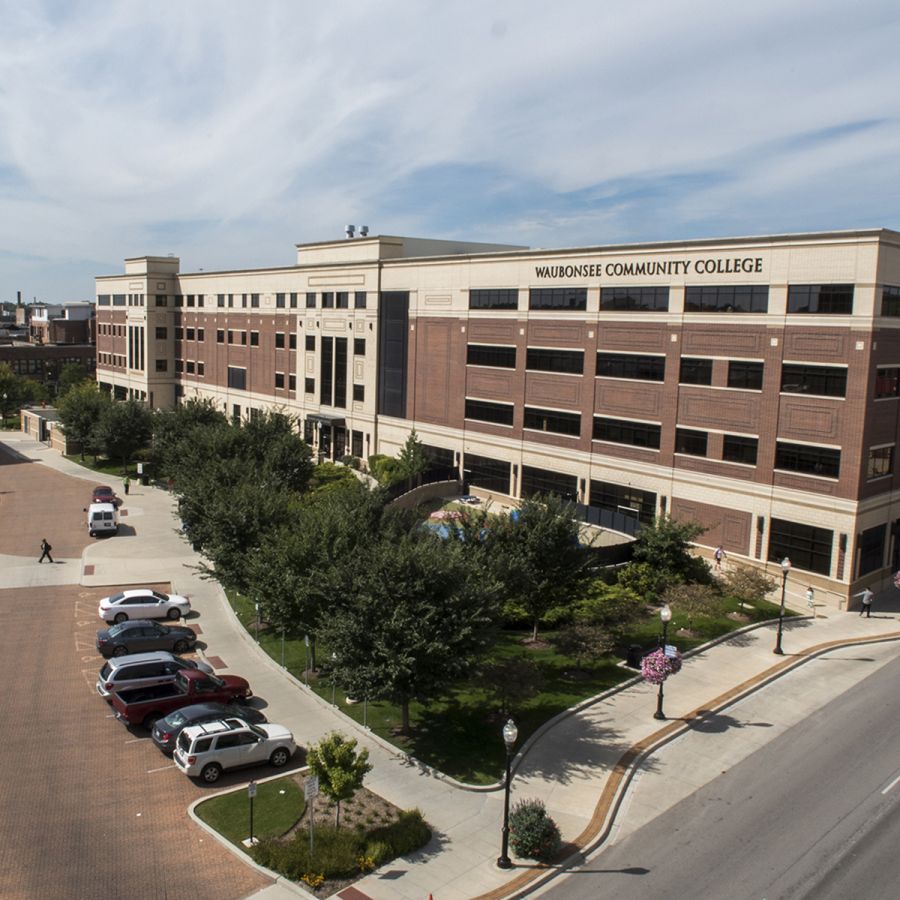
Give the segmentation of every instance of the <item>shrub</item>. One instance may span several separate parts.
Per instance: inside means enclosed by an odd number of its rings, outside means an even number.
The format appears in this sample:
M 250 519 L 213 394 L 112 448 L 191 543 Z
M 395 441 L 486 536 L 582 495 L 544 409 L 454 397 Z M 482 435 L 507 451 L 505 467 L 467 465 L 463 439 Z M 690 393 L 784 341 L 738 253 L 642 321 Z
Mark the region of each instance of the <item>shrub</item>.
M 403 856 L 418 849 L 427 844 L 431 837 L 431 830 L 424 820 L 421 812 L 417 809 L 402 811 L 395 822 L 372 830 L 369 835 L 369 840 L 383 842 L 389 846 L 393 856 Z
M 375 868 L 379 866 L 393 857 L 391 848 L 385 841 L 370 840 L 367 844 L 364 853 L 365 857 L 372 860 Z
M 511 846 L 515 854 L 522 858 L 548 861 L 553 858 L 559 849 L 561 841 L 559 828 L 547 812 L 543 802 L 535 799 L 528 799 L 517 802 L 510 814 L 509 833 Z

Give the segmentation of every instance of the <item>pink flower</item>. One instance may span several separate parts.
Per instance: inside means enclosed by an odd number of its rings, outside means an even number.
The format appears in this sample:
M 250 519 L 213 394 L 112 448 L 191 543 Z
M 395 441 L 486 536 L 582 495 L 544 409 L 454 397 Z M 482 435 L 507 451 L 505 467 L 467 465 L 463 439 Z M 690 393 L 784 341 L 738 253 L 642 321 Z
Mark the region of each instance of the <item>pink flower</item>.
M 682 664 L 681 654 L 677 651 L 673 657 L 666 656 L 662 647 L 642 657 L 641 670 L 642 677 L 651 684 L 659 684 L 665 681 L 667 677 L 680 671 Z
M 893 577 L 894 585 L 899 588 L 900 588 L 900 571 L 898 571 Z

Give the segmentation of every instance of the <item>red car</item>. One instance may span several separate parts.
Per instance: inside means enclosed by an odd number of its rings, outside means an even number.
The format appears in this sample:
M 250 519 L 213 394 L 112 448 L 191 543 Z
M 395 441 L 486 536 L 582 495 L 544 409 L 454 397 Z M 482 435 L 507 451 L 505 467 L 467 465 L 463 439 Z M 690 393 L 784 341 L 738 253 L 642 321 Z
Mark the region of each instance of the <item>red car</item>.
M 100 485 L 93 488 L 91 503 L 112 503 L 117 506 L 122 502 L 116 495 L 112 487 L 105 485 Z

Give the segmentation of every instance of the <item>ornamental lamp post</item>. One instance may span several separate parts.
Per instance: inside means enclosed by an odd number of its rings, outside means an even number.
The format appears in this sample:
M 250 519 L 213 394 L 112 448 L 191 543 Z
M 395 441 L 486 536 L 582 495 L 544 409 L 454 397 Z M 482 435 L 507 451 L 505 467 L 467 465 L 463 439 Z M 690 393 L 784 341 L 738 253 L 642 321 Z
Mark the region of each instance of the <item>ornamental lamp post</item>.
M 668 625 L 672 618 L 672 613 L 670 607 L 665 603 L 660 610 L 660 617 L 662 624 L 662 631 L 660 644 L 664 654 L 666 646 Z M 654 714 L 654 718 L 663 721 L 666 717 L 663 710 L 664 686 L 664 679 L 659 681 L 657 710 Z
M 791 560 L 786 556 L 781 562 L 782 573 L 782 585 L 780 607 L 776 643 L 773 653 L 777 655 L 783 655 L 782 642 L 783 623 L 785 606 L 786 584 L 789 572 L 791 568 Z
M 512 867 L 512 862 L 509 857 L 508 852 L 509 826 L 509 812 L 511 769 L 513 750 L 518 734 L 518 730 L 513 720 L 510 718 L 501 730 L 506 751 L 506 768 L 504 806 L 504 815 L 502 831 L 502 843 L 501 854 L 497 861 L 497 866 L 503 869 L 508 869 Z

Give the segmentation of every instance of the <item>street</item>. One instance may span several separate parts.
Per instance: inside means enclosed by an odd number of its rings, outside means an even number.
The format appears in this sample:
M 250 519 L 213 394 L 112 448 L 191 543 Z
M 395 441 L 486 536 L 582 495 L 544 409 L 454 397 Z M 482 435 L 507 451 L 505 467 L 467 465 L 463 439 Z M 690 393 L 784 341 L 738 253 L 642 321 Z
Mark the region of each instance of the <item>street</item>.
M 900 875 L 900 753 L 900 693 L 895 689 L 900 675 L 900 658 L 895 658 L 845 693 L 643 827 L 590 859 L 586 865 L 561 879 L 543 895 L 564 900 L 586 900 L 603 896 L 637 900 L 664 895 L 715 900 L 801 898 L 884 898 L 896 896 Z M 660 752 L 653 787 L 663 790 L 670 767 L 666 747 Z M 770 710 L 782 686 L 767 687 Z M 701 732 L 682 739 L 696 744 L 708 737 Z M 848 650 L 847 664 L 868 662 Z M 681 748 L 672 746 L 672 757 L 677 757 Z M 815 660 L 807 668 L 825 664 Z

